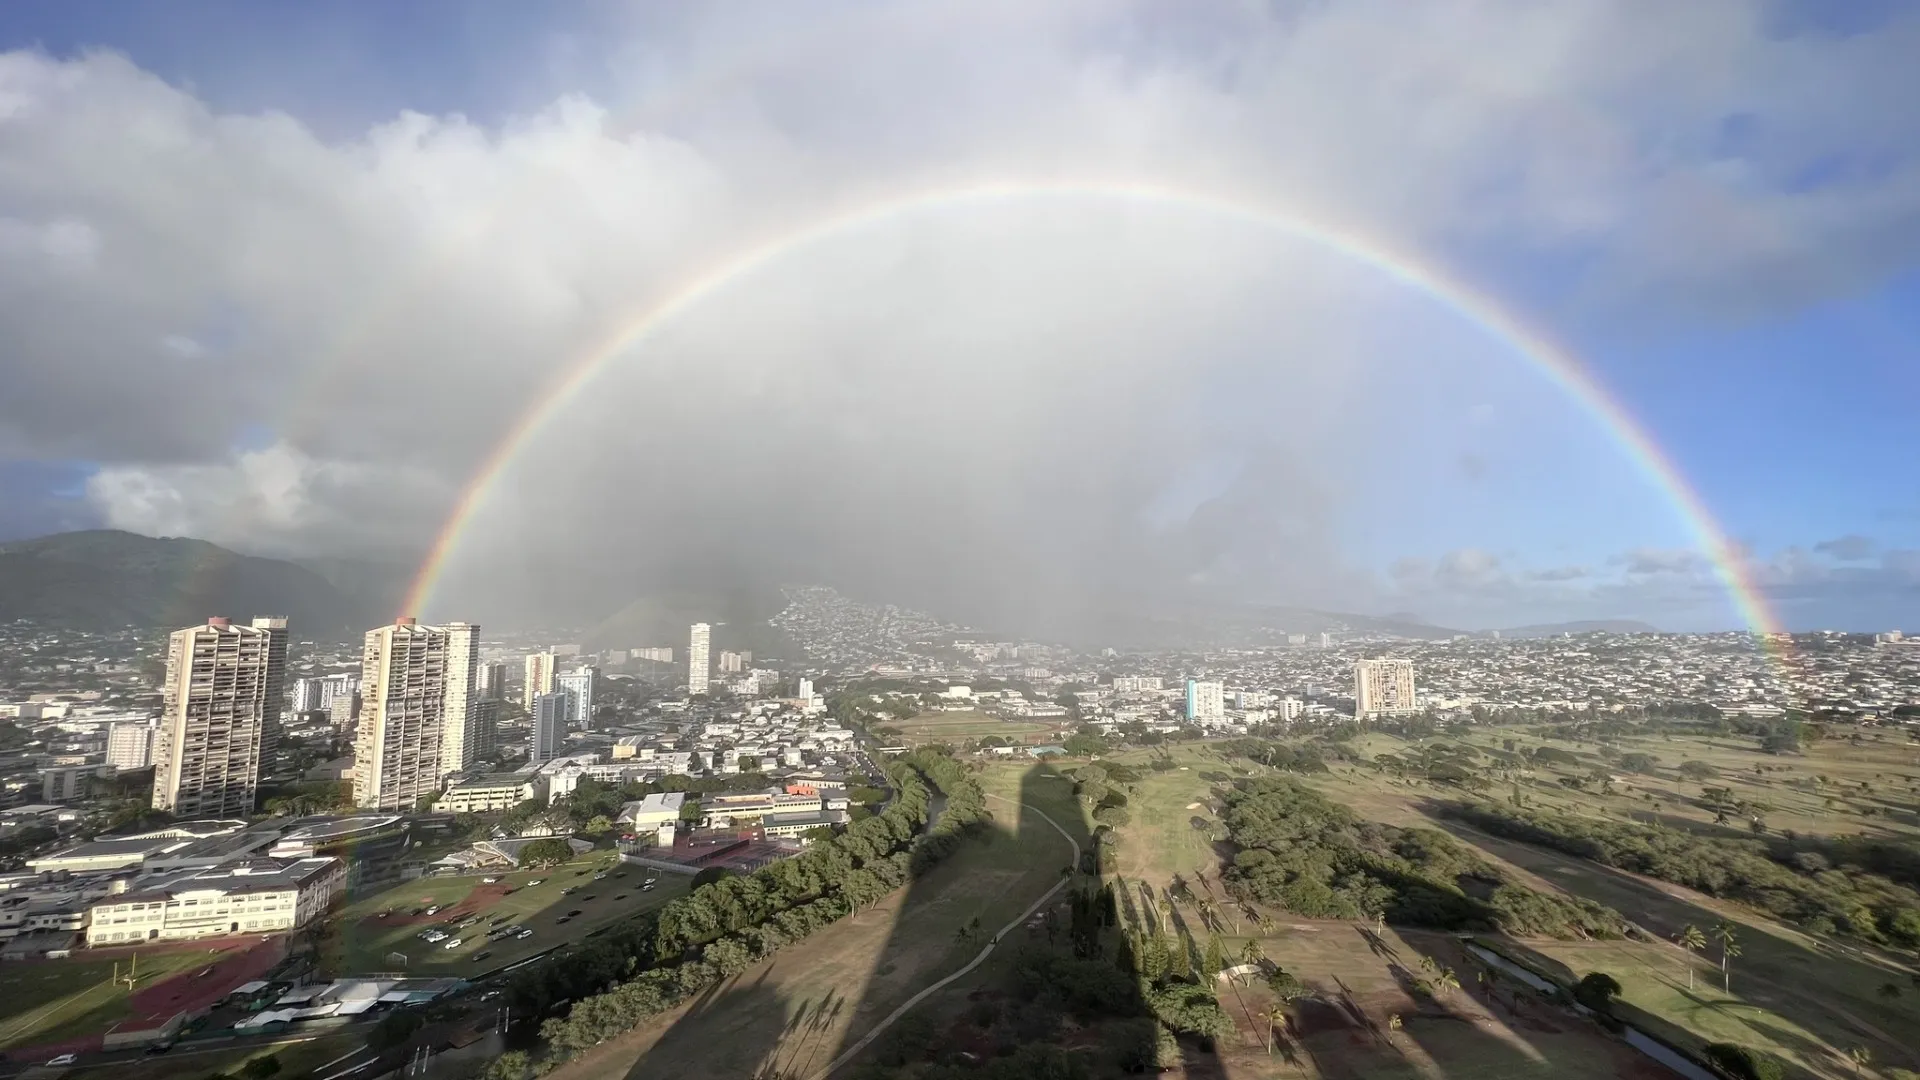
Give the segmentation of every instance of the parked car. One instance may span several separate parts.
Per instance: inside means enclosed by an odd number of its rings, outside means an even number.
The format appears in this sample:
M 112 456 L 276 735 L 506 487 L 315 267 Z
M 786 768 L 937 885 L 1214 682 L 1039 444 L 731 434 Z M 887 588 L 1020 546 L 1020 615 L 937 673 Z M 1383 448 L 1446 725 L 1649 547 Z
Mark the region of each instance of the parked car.
M 609 876 L 605 870 L 592 874 L 592 879 L 596 881 L 605 879 Z
M 426 907 L 424 914 L 427 916 L 432 916 L 437 914 L 442 909 L 437 905 Z
M 482 878 L 482 884 L 493 884 L 498 883 L 500 879 L 496 876 L 487 876 Z
M 597 898 L 597 894 L 589 893 L 581 897 L 582 901 L 591 901 Z
M 582 914 L 582 909 L 571 909 L 567 914 L 570 916 L 578 916 Z
M 492 955 L 490 951 L 484 950 L 476 953 L 471 959 L 477 962 L 485 960 Z
M 77 1061 L 77 1056 L 72 1053 L 66 1053 L 55 1056 L 44 1064 L 48 1067 L 55 1067 L 71 1065 Z
M 535 887 L 543 884 L 544 879 L 535 879 L 526 883 L 526 887 Z
M 573 915 L 562 915 L 556 919 L 556 924 L 563 924 L 571 921 Z
M 642 883 L 640 887 L 642 891 L 651 891 L 655 886 L 655 881 L 649 880 Z
M 628 894 L 624 893 L 619 893 L 612 898 L 616 901 L 625 900 Z
M 449 940 L 443 945 L 443 949 L 452 950 L 458 948 L 463 944 L 463 939 L 455 937 Z
M 530 928 L 523 928 L 514 936 L 518 940 L 523 940 L 533 936 L 533 930 Z

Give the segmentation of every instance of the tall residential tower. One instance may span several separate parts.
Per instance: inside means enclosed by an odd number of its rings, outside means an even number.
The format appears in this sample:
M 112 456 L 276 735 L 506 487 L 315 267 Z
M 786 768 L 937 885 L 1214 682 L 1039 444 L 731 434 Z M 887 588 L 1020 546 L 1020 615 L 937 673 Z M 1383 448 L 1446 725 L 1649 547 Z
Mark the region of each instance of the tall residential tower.
M 557 656 L 552 651 L 529 654 L 525 658 L 525 674 L 523 692 L 523 707 L 531 714 L 538 695 L 554 692 Z
M 1355 718 L 1363 720 L 1371 716 L 1410 713 L 1416 711 L 1413 664 L 1411 660 L 1401 659 L 1360 660 L 1355 665 Z
M 362 679 L 363 699 L 356 737 L 354 796 L 358 807 L 391 811 L 412 809 L 421 797 L 440 790 L 444 747 L 450 719 L 463 731 L 469 711 L 477 627 L 457 623 L 441 627 L 420 625 L 413 618 L 400 618 L 395 624 L 368 631 L 364 641 Z
M 210 618 L 206 624 L 177 631 L 170 635 L 162 720 L 155 735 L 153 756 L 156 768 L 151 805 L 179 817 L 247 817 L 254 808 L 269 712 L 276 718 L 280 704 L 274 696 L 284 685 L 285 619 L 257 619 L 253 626 L 235 626 L 226 618 Z
M 709 653 L 710 637 L 710 625 L 705 623 L 695 623 L 690 628 L 688 691 L 690 695 L 703 695 L 708 692 L 710 673 Z

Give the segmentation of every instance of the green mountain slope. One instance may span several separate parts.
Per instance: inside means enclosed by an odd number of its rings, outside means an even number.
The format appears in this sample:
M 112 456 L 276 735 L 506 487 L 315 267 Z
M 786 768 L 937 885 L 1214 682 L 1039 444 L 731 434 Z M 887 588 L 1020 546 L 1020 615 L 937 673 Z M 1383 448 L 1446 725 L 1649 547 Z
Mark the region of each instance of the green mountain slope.
M 107 630 L 129 625 L 160 628 L 191 625 L 215 614 L 245 620 L 257 615 L 287 615 L 296 636 L 314 640 L 348 640 L 372 624 L 369 613 L 318 574 L 290 562 L 243 555 L 198 539 L 147 537 L 122 531 L 96 530 L 60 534 L 0 545 L 0 619 L 22 619 L 80 629 Z

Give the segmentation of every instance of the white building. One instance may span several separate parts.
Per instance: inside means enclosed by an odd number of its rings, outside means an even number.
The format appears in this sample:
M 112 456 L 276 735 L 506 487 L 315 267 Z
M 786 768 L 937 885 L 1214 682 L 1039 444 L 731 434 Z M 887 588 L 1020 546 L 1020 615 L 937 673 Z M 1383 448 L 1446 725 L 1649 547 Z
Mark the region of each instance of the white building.
M 288 861 L 262 859 L 194 872 L 102 900 L 91 908 L 86 940 L 89 946 L 128 944 L 147 941 L 189 940 L 245 933 L 268 933 L 301 928 L 323 915 L 346 889 L 346 866 L 340 859 L 321 857 Z
M 181 818 L 247 816 L 254 808 L 269 712 L 276 718 L 280 706 L 273 694 L 283 685 L 286 629 L 260 625 L 234 626 L 226 618 L 212 618 L 205 624 L 176 631 L 170 636 L 163 710 L 153 752 L 156 769 L 151 805 Z
M 1186 716 L 1188 720 L 1204 723 L 1222 721 L 1225 716 L 1224 686 L 1221 682 L 1189 679 L 1187 683 Z
M 1114 679 L 1113 687 L 1116 694 L 1138 694 L 1162 691 L 1162 679 L 1158 677 L 1136 676 L 1121 676 Z
M 705 623 L 695 623 L 690 628 L 688 691 L 690 695 L 703 695 L 708 692 L 710 673 L 709 659 L 710 625 Z
M 452 784 L 435 804 L 435 811 L 455 813 L 477 813 L 511 809 L 524 801 L 541 797 L 545 781 L 538 774 L 508 773 L 478 776 Z
M 593 667 L 583 666 L 557 676 L 557 689 L 569 696 L 568 726 L 575 729 L 591 729 L 594 706 L 594 693 L 598 672 Z
M 554 692 L 557 667 L 557 658 L 553 651 L 529 654 L 525 658 L 523 697 L 523 706 L 530 714 L 533 710 L 535 700 L 539 695 Z
M 462 624 L 440 627 L 421 625 L 413 618 L 400 618 L 395 624 L 368 631 L 364 639 L 362 682 L 365 697 L 356 736 L 354 794 L 356 806 L 392 811 L 413 810 L 421 797 L 439 792 L 443 777 L 442 753 L 450 709 L 462 710 L 456 719 L 464 725 L 472 676 L 472 627 Z
M 631 827 L 631 831 L 638 833 L 658 830 L 662 825 L 669 825 L 680 821 L 686 798 L 683 792 L 649 794 L 639 801 L 623 804 L 615 823 Z
M 153 764 L 152 754 L 157 725 L 155 721 L 114 723 L 109 729 L 106 752 L 106 763 L 122 771 L 143 769 Z
M 506 697 L 507 664 L 499 661 L 484 661 L 476 664 L 474 695 L 475 700 L 503 701 Z
M 480 712 L 477 698 L 479 626 L 455 621 L 445 627 L 448 637 L 444 712 L 440 754 L 440 770 L 442 775 L 462 772 L 472 767 L 479 753 L 490 748 L 490 740 L 480 728 Z
M 1409 659 L 1374 659 L 1358 661 L 1355 665 L 1355 717 L 1363 720 L 1369 716 L 1404 714 L 1416 711 L 1413 663 Z

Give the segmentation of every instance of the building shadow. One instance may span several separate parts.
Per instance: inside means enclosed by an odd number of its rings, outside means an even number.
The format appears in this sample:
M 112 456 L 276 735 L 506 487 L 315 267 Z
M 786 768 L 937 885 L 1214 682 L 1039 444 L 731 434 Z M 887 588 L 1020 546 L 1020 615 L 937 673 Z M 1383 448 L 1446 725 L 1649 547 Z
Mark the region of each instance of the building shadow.
M 723 1075 L 761 1080 L 805 1080 L 886 1077 L 930 1062 L 966 1068 L 1004 1059 L 1040 1063 L 1047 1055 L 1081 1057 L 1094 1076 L 1130 1068 L 1181 1067 L 1189 1077 L 1224 1077 L 1218 1058 L 1205 1039 L 1164 1037 L 1135 976 L 1141 962 L 1123 927 L 1150 922 L 1138 897 L 1100 868 L 1099 843 L 1065 775 L 1043 763 L 1023 773 L 1017 803 L 989 798 L 993 819 L 951 857 L 911 881 L 893 912 L 894 921 L 861 976 L 803 998 L 781 988 L 781 967 L 807 963 L 802 945 L 791 946 L 687 1005 L 624 1071 L 628 1080 L 679 1080 Z M 1017 854 L 1023 894 L 972 901 L 980 892 L 952 888 L 960 874 L 1002 873 Z M 1021 852 L 981 852 L 975 846 L 1020 844 Z M 990 913 L 973 932 L 974 906 Z M 1162 923 L 1176 916 L 1162 898 Z M 921 992 L 963 971 L 936 991 Z

